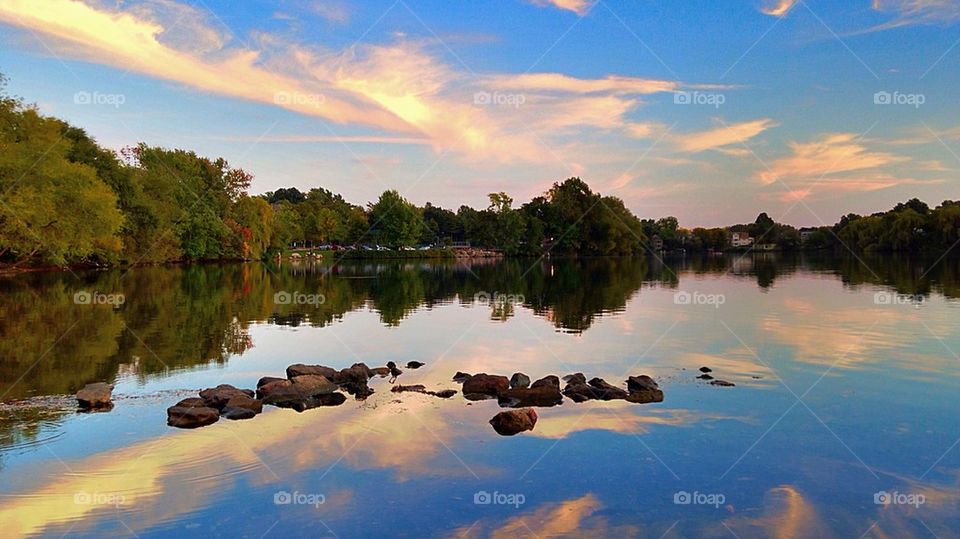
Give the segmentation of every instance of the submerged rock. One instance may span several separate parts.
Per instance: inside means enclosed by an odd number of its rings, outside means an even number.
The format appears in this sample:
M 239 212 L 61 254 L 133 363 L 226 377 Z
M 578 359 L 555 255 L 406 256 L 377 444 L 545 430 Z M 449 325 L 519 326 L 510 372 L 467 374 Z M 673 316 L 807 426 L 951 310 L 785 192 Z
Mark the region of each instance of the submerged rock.
M 630 392 L 626 398 L 627 401 L 632 403 L 639 404 L 662 402 L 664 398 L 663 390 L 656 389 L 652 390 L 642 390 Z
M 735 387 L 735 384 L 731 382 L 723 380 L 718 379 L 710 381 L 710 384 L 715 386 L 724 387 Z
M 457 390 L 449 389 L 438 391 L 430 391 L 426 390 L 425 386 L 419 384 L 417 385 L 411 385 L 407 386 L 401 385 L 394 386 L 390 391 L 398 393 L 403 392 L 415 392 L 437 397 L 447 399 L 457 394 Z
M 215 408 L 204 406 L 205 402 L 202 398 L 188 398 L 167 409 L 168 417 L 167 424 L 172 427 L 192 429 L 216 423 L 220 417 L 220 412 Z
M 498 434 L 505 436 L 511 436 L 521 432 L 533 430 L 538 418 L 536 411 L 531 408 L 524 409 L 504 411 L 497 414 L 490 420 L 490 423 Z
M 708 373 L 712 372 L 712 369 L 708 367 L 704 366 L 703 366 L 699 368 L 699 371 L 703 373 Z
M 220 417 L 230 420 L 242 420 L 254 418 L 258 413 L 248 408 L 237 408 L 226 406 L 220 414 Z
M 530 386 L 531 381 L 529 377 L 522 373 L 516 372 L 518 373 L 514 373 L 510 379 L 510 387 L 514 389 L 522 388 L 526 388 Z
M 697 379 L 706 380 L 713 380 L 714 378 L 713 376 L 704 373 L 696 377 Z
M 458 371 L 453 377 L 452 380 L 456 382 L 462 382 L 471 377 L 471 375 L 469 374 Z
M 100 409 L 112 407 L 112 392 L 113 386 L 106 383 L 101 382 L 88 384 L 76 393 L 76 398 L 80 407 L 86 409 Z
M 406 365 L 407 368 L 412 369 L 417 369 L 425 365 L 425 363 L 417 361 L 409 361 Z
M 489 397 L 495 397 L 509 388 L 509 381 L 505 376 L 491 375 L 485 373 L 482 373 L 471 376 L 464 380 L 462 390 L 465 395 L 469 394 L 474 395 L 485 395 Z

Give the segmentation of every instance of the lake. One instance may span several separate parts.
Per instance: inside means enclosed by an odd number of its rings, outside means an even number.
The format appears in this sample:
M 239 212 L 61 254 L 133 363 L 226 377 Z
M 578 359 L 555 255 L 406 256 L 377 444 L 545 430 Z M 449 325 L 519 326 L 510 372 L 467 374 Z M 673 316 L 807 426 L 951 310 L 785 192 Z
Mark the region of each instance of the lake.
M 494 260 L 467 262 L 400 261 L 209 265 L 87 272 L 25 274 L 0 280 L 0 395 L 7 404 L 0 409 L 0 528 L 4 537 L 386 537 L 957 537 L 960 529 L 960 357 L 960 260 L 763 255 L 676 259 Z M 663 403 L 584 402 L 539 409 L 535 430 L 501 438 L 487 422 L 500 410 L 496 402 L 391 392 L 389 380 L 374 378 L 372 397 L 302 412 L 270 407 L 251 421 L 225 421 L 191 431 L 166 426 L 166 408 L 206 387 L 227 383 L 247 388 L 295 363 L 381 366 L 391 360 L 402 366 L 416 359 L 427 366 L 402 373 L 398 383 L 457 389 L 453 373 L 526 373 L 532 378 L 581 372 L 620 386 L 628 375 L 649 374 L 666 394 Z M 96 380 L 114 383 L 115 407 L 107 413 L 77 413 L 70 394 Z M 697 378 L 703 365 L 736 387 L 717 387 Z

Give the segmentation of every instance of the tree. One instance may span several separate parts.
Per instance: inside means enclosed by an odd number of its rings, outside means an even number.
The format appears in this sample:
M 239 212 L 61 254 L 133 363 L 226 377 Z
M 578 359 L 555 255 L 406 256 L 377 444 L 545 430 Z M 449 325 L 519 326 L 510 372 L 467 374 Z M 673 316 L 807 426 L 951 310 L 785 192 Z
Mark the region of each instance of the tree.
M 415 245 L 420 237 L 423 222 L 418 208 L 406 200 L 395 190 L 388 190 L 381 194 L 377 202 L 370 205 L 370 218 L 378 243 L 394 248 Z

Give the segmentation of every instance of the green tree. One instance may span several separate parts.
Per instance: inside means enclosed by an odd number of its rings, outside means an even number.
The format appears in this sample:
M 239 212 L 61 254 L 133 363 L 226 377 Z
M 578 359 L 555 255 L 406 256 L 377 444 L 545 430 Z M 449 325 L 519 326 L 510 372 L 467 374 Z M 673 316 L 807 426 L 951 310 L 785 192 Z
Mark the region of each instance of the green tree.
M 375 230 L 377 242 L 393 248 L 415 245 L 421 234 L 423 222 L 418 208 L 406 200 L 396 190 L 388 190 L 381 194 L 377 202 L 370 205 L 370 219 Z

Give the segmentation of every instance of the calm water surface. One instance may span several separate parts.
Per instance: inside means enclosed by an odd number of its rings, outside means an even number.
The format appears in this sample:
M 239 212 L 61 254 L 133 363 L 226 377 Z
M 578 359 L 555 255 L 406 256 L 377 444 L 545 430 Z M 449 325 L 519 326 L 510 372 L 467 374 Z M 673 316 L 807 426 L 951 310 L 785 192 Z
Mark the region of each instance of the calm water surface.
M 658 262 L 650 260 L 510 261 L 475 264 L 392 262 L 268 266 L 257 264 L 144 269 L 78 274 L 33 274 L 0 280 L 0 401 L 43 401 L 44 406 L 5 405 L 0 412 L 0 532 L 1 536 L 160 537 L 554 537 L 956 537 L 960 532 L 960 358 L 960 263 L 894 259 L 779 258 L 768 256 Z M 496 435 L 487 422 L 499 409 L 496 403 L 391 393 L 386 379 L 374 379 L 372 398 L 300 413 L 271 407 L 255 419 L 184 431 L 166 427 L 165 408 L 203 387 L 226 383 L 252 388 L 261 376 L 281 375 L 290 363 L 383 365 L 423 360 L 428 366 L 402 374 L 399 382 L 446 389 L 455 371 L 559 376 L 580 371 L 620 385 L 627 375 L 649 374 L 661 381 L 664 403 L 593 402 L 542 409 L 534 431 L 507 438 Z M 50 396 L 70 394 L 89 381 L 115 382 L 116 407 L 108 413 L 80 414 Z M 695 379 L 704 364 L 736 388 L 713 387 Z M 106 304 L 111 294 L 123 294 L 123 305 Z

